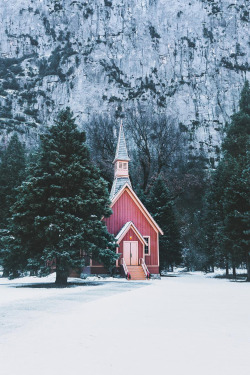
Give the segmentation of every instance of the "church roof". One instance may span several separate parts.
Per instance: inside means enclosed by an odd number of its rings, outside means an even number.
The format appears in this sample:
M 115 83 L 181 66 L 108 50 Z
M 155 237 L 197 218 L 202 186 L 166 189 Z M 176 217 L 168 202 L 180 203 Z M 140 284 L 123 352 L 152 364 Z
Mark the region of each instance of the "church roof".
M 120 128 L 118 140 L 115 157 L 114 162 L 117 160 L 129 161 L 130 159 L 128 156 L 127 148 L 126 146 L 126 142 L 123 129 L 123 125 L 121 123 Z
M 131 183 L 130 185 L 126 183 L 126 184 L 123 185 L 116 194 L 112 197 L 111 198 L 111 209 L 113 206 L 126 189 L 127 190 L 128 190 L 132 198 L 136 202 L 139 209 L 143 212 L 145 217 L 151 222 L 156 229 L 161 235 L 165 234 L 163 232 L 151 215 L 133 190 L 131 186 Z
M 114 197 L 119 191 L 123 186 L 127 184 L 132 187 L 131 182 L 129 178 L 130 177 L 119 177 L 114 179 L 110 195 L 110 197 L 111 201 Z

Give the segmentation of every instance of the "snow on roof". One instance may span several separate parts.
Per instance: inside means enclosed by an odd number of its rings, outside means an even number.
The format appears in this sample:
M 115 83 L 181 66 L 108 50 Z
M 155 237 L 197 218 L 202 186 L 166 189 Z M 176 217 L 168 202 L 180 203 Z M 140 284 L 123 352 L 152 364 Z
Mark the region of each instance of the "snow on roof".
M 136 227 L 132 221 L 129 221 L 124 225 L 116 236 L 115 238 L 117 241 L 122 238 L 126 234 L 130 227 L 132 227 L 135 232 L 140 238 L 142 242 L 146 245 L 147 245 L 146 241 L 145 240 L 140 232 Z
M 111 201 L 114 197 L 123 186 L 127 184 L 132 187 L 131 182 L 129 178 L 130 177 L 119 177 L 114 179 L 110 195 L 110 197 Z

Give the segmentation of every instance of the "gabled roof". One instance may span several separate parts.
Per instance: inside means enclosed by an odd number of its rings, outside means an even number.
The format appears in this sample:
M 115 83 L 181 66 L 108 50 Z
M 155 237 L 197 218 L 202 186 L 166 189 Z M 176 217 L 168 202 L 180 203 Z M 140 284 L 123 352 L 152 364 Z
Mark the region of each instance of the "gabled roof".
M 128 156 L 128 155 L 125 138 L 123 129 L 123 125 L 121 123 L 120 127 L 118 140 L 115 157 L 114 162 L 117 160 L 128 161 L 131 159 Z
M 118 243 L 119 243 L 126 234 L 131 227 L 135 233 L 139 238 L 144 245 L 148 245 L 147 244 L 145 240 L 141 234 L 132 221 L 129 221 L 124 225 L 116 236 L 115 238 Z
M 111 201 L 111 209 L 116 202 L 125 190 L 127 189 L 131 197 L 135 202 L 144 215 L 151 224 L 155 229 L 155 230 L 159 232 L 163 235 L 163 232 L 151 215 L 133 190 L 131 186 L 127 183 L 125 183 L 122 188 L 118 191 Z
M 129 178 L 130 177 L 119 177 L 114 179 L 110 195 L 110 199 L 112 200 L 113 198 L 124 185 L 127 184 L 131 186 L 132 188 L 131 182 Z

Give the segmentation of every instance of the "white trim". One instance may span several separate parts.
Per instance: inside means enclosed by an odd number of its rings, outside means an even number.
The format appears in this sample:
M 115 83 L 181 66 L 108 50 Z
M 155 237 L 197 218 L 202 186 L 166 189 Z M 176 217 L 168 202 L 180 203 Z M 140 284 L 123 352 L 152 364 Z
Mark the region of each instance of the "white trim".
M 112 207 L 116 202 L 122 194 L 125 189 L 128 189 L 128 192 L 131 197 L 135 202 L 140 209 L 144 214 L 144 216 L 146 216 L 148 220 L 153 226 L 156 232 L 161 232 L 159 233 L 163 235 L 163 231 L 161 229 L 152 217 L 143 204 L 137 196 L 131 187 L 126 183 L 117 193 L 113 198 L 110 206 L 112 209 Z
M 157 245 L 158 259 L 158 268 L 160 266 L 159 255 L 159 233 L 157 233 Z
M 119 265 L 118 262 L 120 258 L 120 256 L 117 260 L 116 258 L 116 267 L 120 266 Z M 118 254 L 118 247 L 116 247 L 116 254 Z
M 146 243 L 143 237 L 132 221 L 130 221 L 125 224 L 120 231 L 116 236 L 115 239 L 116 239 L 118 244 L 120 243 L 129 230 L 130 229 L 132 229 L 135 234 L 139 239 L 142 244 L 145 245 Z
M 145 253 L 145 247 L 144 250 L 144 255 L 146 256 L 150 256 L 151 254 L 151 240 L 150 236 L 146 235 L 144 235 L 143 238 L 148 238 L 148 244 L 147 242 L 148 250 L 148 254 Z

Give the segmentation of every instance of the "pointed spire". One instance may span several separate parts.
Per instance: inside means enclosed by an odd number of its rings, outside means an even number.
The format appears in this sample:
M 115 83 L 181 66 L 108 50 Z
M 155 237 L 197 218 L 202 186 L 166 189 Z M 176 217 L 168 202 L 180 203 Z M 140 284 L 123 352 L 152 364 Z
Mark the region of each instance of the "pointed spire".
M 125 161 L 130 161 L 130 159 L 128 156 L 127 148 L 126 146 L 126 142 L 124 134 L 123 125 L 121 121 L 118 140 L 116 151 L 114 162 L 118 160 Z
M 131 187 L 131 184 L 129 176 L 128 164 L 130 160 L 127 150 L 125 136 L 124 137 L 123 125 L 121 121 L 118 140 L 116 151 L 114 162 L 114 179 L 112 187 L 110 196 L 112 201 L 114 197 L 122 187 L 126 184 L 130 185 Z

